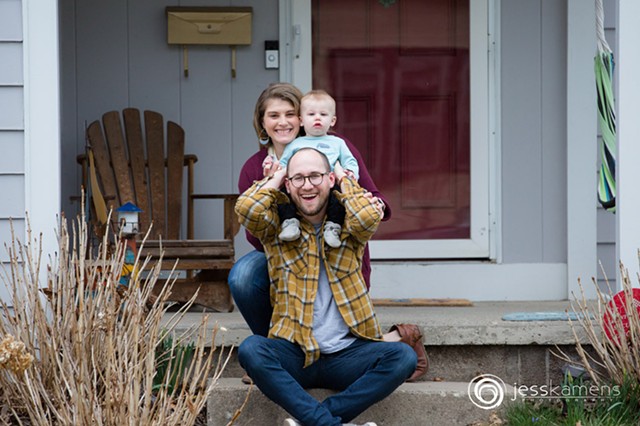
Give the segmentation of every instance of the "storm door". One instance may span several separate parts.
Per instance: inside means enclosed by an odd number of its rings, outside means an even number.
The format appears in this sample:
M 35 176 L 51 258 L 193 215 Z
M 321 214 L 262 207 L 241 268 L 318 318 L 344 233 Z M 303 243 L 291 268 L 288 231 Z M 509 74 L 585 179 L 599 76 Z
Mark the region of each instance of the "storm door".
M 336 98 L 338 119 L 336 130 L 350 140 L 358 147 L 377 186 L 390 202 L 393 209 L 392 219 L 381 225 L 371 246 L 373 257 L 379 259 L 483 258 L 489 257 L 488 230 L 488 201 L 486 58 L 474 58 L 473 25 L 484 26 L 483 40 L 486 47 L 486 9 L 471 10 L 470 0 L 398 0 L 394 2 L 374 0 L 311 0 L 311 51 L 312 87 L 326 90 Z M 484 13 L 484 23 L 480 17 L 471 14 Z

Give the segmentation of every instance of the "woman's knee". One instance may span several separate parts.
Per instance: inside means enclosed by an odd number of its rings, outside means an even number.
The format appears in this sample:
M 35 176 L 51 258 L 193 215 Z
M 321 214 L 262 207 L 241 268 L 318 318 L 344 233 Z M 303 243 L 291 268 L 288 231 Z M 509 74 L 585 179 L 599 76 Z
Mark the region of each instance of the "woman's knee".
M 266 258 L 263 252 L 254 251 L 245 255 L 236 261 L 229 274 L 228 280 L 232 293 L 244 292 L 249 290 L 252 286 L 256 286 L 256 282 L 266 281 L 268 286 L 268 272 L 266 266 Z
M 245 268 L 237 262 L 236 262 L 230 271 L 228 278 L 228 283 L 231 290 L 233 292 L 239 289 L 242 285 L 247 283 L 246 274 L 246 268 Z

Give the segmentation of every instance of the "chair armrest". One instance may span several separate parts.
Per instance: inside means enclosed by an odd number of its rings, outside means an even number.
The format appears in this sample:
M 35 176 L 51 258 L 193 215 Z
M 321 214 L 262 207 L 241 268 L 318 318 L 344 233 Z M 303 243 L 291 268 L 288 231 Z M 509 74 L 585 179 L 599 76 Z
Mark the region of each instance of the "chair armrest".
M 184 157 L 184 164 L 185 166 L 189 166 L 194 164 L 198 161 L 198 157 L 194 154 L 185 154 Z
M 231 199 L 236 200 L 239 196 L 239 194 L 191 194 L 192 198 L 195 199 Z

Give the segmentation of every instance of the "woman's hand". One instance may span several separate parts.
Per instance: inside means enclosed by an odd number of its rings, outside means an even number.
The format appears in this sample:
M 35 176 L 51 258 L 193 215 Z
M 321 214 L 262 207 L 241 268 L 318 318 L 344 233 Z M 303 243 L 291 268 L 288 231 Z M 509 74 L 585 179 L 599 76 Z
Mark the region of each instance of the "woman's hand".
M 375 196 L 370 192 L 365 192 L 363 196 L 368 199 L 369 199 L 370 202 L 380 213 L 382 216 L 384 213 L 385 207 L 386 207 L 384 203 L 380 198 Z

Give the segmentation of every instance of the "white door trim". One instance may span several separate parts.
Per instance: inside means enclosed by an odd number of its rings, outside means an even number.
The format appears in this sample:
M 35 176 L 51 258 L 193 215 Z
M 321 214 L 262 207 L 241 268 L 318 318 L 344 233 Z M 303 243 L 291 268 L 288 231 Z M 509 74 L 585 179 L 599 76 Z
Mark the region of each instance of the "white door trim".
M 25 154 L 25 205 L 29 218 L 33 237 L 43 236 L 42 259 L 45 260 L 57 250 L 57 218 L 60 213 L 61 203 L 60 130 L 60 99 L 58 31 L 58 2 L 46 0 L 23 0 L 24 84 L 24 132 Z M 40 272 L 42 279 L 46 280 L 46 268 L 42 267 Z
M 566 283 L 567 265 L 563 263 L 535 263 L 497 264 L 486 262 L 458 261 L 454 263 L 448 262 L 373 262 L 370 292 L 372 298 L 389 298 L 393 299 L 416 298 L 460 298 L 475 301 L 561 300 L 566 299 Z
M 279 0 L 280 44 L 280 56 L 281 60 L 280 73 L 280 81 L 292 82 L 304 93 L 312 89 L 312 54 L 311 31 L 311 0 Z

